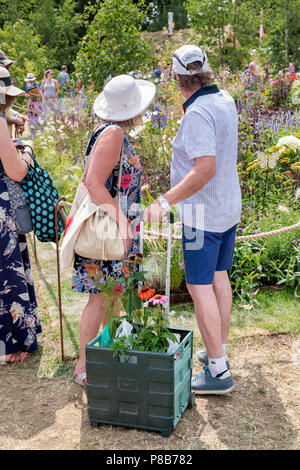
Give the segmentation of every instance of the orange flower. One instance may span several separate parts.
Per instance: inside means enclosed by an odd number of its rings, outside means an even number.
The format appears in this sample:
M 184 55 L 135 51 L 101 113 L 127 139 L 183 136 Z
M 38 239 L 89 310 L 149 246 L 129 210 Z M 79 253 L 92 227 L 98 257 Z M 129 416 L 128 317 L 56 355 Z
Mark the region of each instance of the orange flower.
M 141 299 L 146 300 L 147 300 L 154 295 L 155 291 L 147 286 L 143 286 L 141 289 L 140 293 L 138 295 Z
M 140 168 L 141 165 L 140 164 L 138 157 L 136 155 L 132 155 L 130 159 L 129 158 L 128 162 L 133 164 L 136 169 Z
M 94 278 L 97 279 L 99 278 L 100 273 L 99 266 L 95 264 L 85 264 L 84 268 L 85 267 L 89 276 Z
M 123 272 L 126 278 L 130 277 L 130 271 L 128 267 L 126 266 L 122 268 L 122 272 Z

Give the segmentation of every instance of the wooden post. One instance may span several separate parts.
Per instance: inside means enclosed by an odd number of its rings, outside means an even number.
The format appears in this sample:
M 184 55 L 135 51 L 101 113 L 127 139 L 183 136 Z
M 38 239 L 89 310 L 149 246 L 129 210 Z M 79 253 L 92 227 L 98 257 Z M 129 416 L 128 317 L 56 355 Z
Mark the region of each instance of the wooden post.
M 60 327 L 61 349 L 61 359 L 63 363 L 65 359 L 64 356 L 63 330 L 62 308 L 61 295 L 61 289 L 60 266 L 59 249 L 58 228 L 58 213 L 62 208 L 65 204 L 63 202 L 67 200 L 63 197 L 61 197 L 57 202 L 56 206 L 55 207 L 55 224 L 56 244 L 57 266 L 57 271 L 58 293 L 59 312 L 60 322 Z M 64 222 L 65 224 L 65 219 Z

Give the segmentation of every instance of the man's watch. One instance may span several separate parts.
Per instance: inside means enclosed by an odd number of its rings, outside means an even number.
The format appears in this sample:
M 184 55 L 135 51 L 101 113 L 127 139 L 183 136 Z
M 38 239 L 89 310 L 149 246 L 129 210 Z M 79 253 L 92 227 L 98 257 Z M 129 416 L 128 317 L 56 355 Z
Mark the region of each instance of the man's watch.
M 164 210 L 166 211 L 170 210 L 171 207 L 168 201 L 161 196 L 158 199 L 160 207 Z

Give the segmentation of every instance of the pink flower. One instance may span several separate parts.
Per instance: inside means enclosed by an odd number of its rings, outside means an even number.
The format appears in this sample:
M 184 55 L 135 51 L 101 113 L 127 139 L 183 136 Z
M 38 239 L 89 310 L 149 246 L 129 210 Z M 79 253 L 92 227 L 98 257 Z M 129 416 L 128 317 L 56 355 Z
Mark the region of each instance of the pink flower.
M 132 178 L 131 175 L 125 174 L 121 179 L 121 184 L 124 189 L 127 189 L 129 186 L 130 182 Z
M 149 303 L 152 303 L 154 305 L 159 304 L 165 306 L 167 301 L 167 296 L 159 294 L 157 294 L 150 298 Z

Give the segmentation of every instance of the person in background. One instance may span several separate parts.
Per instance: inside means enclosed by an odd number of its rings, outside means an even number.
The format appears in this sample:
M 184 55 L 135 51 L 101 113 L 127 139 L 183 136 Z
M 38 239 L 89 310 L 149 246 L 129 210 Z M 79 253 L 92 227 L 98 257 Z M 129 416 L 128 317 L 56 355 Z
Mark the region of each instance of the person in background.
M 162 218 L 172 206 L 178 203 L 182 221 L 182 241 L 187 288 L 193 300 L 197 322 L 207 350 L 197 352 L 196 357 L 204 366 L 202 372 L 193 377 L 191 387 L 194 392 L 200 394 L 223 394 L 231 391 L 234 385 L 226 352 L 229 331 L 232 300 L 232 291 L 227 272 L 232 266 L 235 243 L 236 227 L 241 215 L 241 195 L 237 167 L 238 133 L 238 117 L 234 100 L 227 91 L 221 90 L 213 83 L 214 75 L 208 64 L 207 56 L 203 50 L 196 46 L 187 45 L 178 49 L 173 56 L 173 70 L 180 90 L 186 101 L 183 103 L 184 115 L 177 134 L 173 142 L 173 153 L 171 167 L 171 182 L 172 188 L 151 204 L 144 212 L 144 221 L 149 222 L 160 222 Z
M 24 130 L 25 122 L 27 119 L 27 117 L 16 111 L 12 108 L 10 107 L 6 109 L 7 124 L 8 126 L 10 131 L 10 135 L 12 135 L 12 126 L 14 125 L 16 130 L 16 134 L 21 135 L 23 134 Z M 6 68 L 10 72 L 10 68 L 15 62 L 7 57 L 1 49 L 0 52 L 0 66 Z
M 17 234 L 6 182 L 7 177 L 18 182 L 24 178 L 28 171 L 28 165 L 31 161 L 34 145 L 32 141 L 21 141 L 22 147 L 22 152 L 18 152 L 9 134 L 5 112 L 12 104 L 16 96 L 20 96 L 24 92 L 12 85 L 9 72 L 4 68 L 0 66 L 0 363 L 10 363 L 23 361 L 29 357 L 30 353 L 38 348 L 37 337 L 41 332 L 41 326 L 39 317 L 27 244 L 25 235 Z
M 36 77 L 32 73 L 28 73 L 25 81 L 27 82 L 25 87 L 26 93 L 26 98 L 28 98 L 28 117 L 33 119 L 37 119 L 41 111 L 41 104 L 40 99 L 42 96 L 41 87 L 36 81 Z
M 288 83 L 288 84 L 292 85 L 292 83 L 296 80 L 298 80 L 298 77 L 295 71 L 295 67 L 294 63 L 290 63 L 288 67 L 287 66 L 287 71 L 285 75 L 285 78 Z
M 64 95 L 70 90 L 70 86 L 71 82 L 69 74 L 67 72 L 67 66 L 65 65 L 64 64 L 61 68 L 61 72 L 58 74 L 57 79 L 57 80 L 59 84 L 61 93 Z
M 266 61 L 264 68 L 264 81 L 267 82 L 272 78 L 271 71 L 270 73 L 270 68 L 269 61 Z
M 42 96 L 43 99 L 42 104 L 42 108 L 46 113 L 52 111 L 57 112 L 57 99 L 59 92 L 59 84 L 57 80 L 53 79 L 54 73 L 52 69 L 47 69 L 44 75 L 44 79 L 41 84 Z

